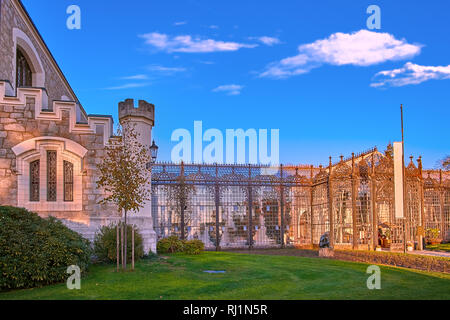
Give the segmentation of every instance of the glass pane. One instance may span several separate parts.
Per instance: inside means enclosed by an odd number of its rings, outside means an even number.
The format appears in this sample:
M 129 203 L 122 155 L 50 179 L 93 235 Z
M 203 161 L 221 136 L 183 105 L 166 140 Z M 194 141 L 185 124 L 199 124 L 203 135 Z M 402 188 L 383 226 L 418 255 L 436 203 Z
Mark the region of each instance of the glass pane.
M 40 176 L 40 161 L 38 160 L 31 163 L 30 164 L 30 201 L 35 202 L 39 202 L 40 198 L 40 187 L 39 183 L 40 179 L 39 174 Z
M 20 50 L 17 50 L 16 57 L 16 86 L 19 87 L 28 86 L 32 86 L 32 72 L 27 60 L 23 54 Z
M 67 161 L 64 161 L 64 201 L 73 201 L 73 164 Z
M 47 201 L 56 201 L 57 197 L 57 158 L 56 151 L 47 151 Z

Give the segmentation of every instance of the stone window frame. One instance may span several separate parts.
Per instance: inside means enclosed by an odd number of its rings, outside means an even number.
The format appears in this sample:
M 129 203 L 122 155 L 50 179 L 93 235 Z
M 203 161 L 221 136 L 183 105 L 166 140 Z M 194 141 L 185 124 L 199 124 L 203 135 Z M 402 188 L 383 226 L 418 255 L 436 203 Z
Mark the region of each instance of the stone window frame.
M 21 30 L 17 28 L 13 28 L 13 41 L 14 45 L 13 48 L 14 52 L 13 65 L 13 82 L 15 88 L 16 86 L 16 72 L 17 50 L 19 49 L 26 58 L 32 72 L 32 87 L 37 87 L 41 88 L 45 87 L 45 71 L 39 54 L 30 38 Z
M 18 177 L 17 199 L 18 205 L 31 211 L 40 212 L 82 211 L 82 187 L 83 165 L 83 159 L 87 152 L 85 148 L 73 141 L 65 138 L 53 137 L 40 137 L 25 141 L 12 148 L 16 156 L 16 169 Z M 57 157 L 57 197 L 56 201 L 47 201 L 47 151 L 56 151 Z M 40 198 L 38 202 L 30 201 L 30 164 L 35 160 L 40 160 Z M 64 196 L 64 161 L 70 162 L 73 166 L 73 201 L 65 201 Z

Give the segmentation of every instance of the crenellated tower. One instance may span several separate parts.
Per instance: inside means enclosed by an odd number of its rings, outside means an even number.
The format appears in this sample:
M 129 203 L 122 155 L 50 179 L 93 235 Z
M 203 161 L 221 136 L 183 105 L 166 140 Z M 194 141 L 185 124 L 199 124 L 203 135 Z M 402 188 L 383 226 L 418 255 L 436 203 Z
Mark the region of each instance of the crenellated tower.
M 154 125 L 154 116 L 155 106 L 143 100 L 139 100 L 137 109 L 135 106 L 133 99 L 127 99 L 124 101 L 119 103 L 119 121 L 123 127 L 129 124 L 133 125 L 135 130 L 138 135 L 138 142 L 149 150 L 152 143 L 152 129 Z M 130 224 L 136 225 L 139 229 L 139 231 L 143 238 L 144 250 L 147 254 L 150 250 L 156 253 L 156 234 L 154 230 L 153 223 L 151 205 L 151 200 L 149 200 L 139 212 L 130 214 L 129 217 Z M 149 169 L 148 174 L 150 179 L 147 187 L 150 192 L 151 190 L 151 173 Z

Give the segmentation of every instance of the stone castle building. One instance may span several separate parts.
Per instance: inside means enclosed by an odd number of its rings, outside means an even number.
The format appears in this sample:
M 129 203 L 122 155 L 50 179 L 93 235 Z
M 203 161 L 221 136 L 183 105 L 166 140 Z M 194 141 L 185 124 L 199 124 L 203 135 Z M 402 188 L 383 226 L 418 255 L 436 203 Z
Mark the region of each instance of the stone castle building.
M 394 165 L 391 147 L 383 155 L 376 148 L 333 164 L 330 156 L 328 168 L 309 166 L 279 166 L 274 174 L 268 174 L 265 166 L 231 165 L 212 165 L 159 163 L 152 167 L 152 198 L 138 213 L 129 215 L 129 223 L 136 225 L 144 240 L 144 251 L 156 251 L 156 240 L 173 234 L 188 239 L 200 239 L 209 247 L 277 246 L 287 244 L 317 246 L 323 234 L 330 232 L 330 243 L 346 247 L 372 249 L 383 243 L 388 247 L 400 247 L 410 242 L 421 244 L 421 238 L 429 231 L 444 240 L 450 240 L 450 171 L 423 170 L 420 156 L 415 166 L 412 158 L 405 171 L 405 219 L 397 217 L 394 206 Z M 115 207 L 98 204 L 104 198 L 104 191 L 96 186 L 99 176 L 97 167 L 105 155 L 105 149 L 113 135 L 113 117 L 106 115 L 88 114 L 81 104 L 26 11 L 20 0 L 0 0 L 0 204 L 26 208 L 44 217 L 53 216 L 92 241 L 99 227 L 119 221 L 122 217 Z M 129 99 L 119 103 L 119 122 L 129 121 L 135 124 L 141 144 L 150 147 L 155 116 L 155 106 L 140 100 L 136 108 L 133 100 Z M 189 194 L 191 189 L 186 187 L 186 179 L 198 193 Z
M 103 191 L 97 188 L 98 172 L 97 167 L 105 153 L 105 147 L 113 133 L 113 117 L 106 115 L 88 114 L 81 104 L 25 9 L 20 0 L 0 0 L 0 205 L 8 205 L 26 208 L 44 217 L 51 215 L 60 219 L 67 225 L 92 241 L 99 227 L 120 220 L 121 216 L 114 207 L 98 204 L 103 195 Z M 154 124 L 154 106 L 144 101 L 139 101 L 137 109 L 132 99 L 119 103 L 119 118 L 122 123 L 125 119 L 135 123 L 142 144 L 150 146 L 152 128 Z M 156 250 L 156 238 L 152 223 L 150 203 L 138 213 L 130 216 L 130 223 L 137 225 L 144 239 L 145 252 Z

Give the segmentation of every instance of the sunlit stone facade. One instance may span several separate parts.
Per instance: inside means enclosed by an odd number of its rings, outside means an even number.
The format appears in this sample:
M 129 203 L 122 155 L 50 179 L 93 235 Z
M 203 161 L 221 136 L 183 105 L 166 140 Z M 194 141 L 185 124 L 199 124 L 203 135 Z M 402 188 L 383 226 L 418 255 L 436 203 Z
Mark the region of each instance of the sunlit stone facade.
M 7 205 L 23 207 L 35 212 L 44 217 L 53 216 L 60 219 L 71 228 L 92 240 L 100 227 L 120 220 L 121 216 L 115 207 L 98 204 L 103 196 L 103 190 L 97 188 L 98 173 L 97 166 L 105 155 L 105 147 L 113 133 L 113 118 L 107 115 L 88 115 L 77 98 L 35 27 L 20 1 L 16 0 L 0 0 L 0 186 L 0 205 Z M 150 146 L 151 140 L 151 131 L 154 124 L 154 106 L 141 100 L 137 109 L 133 100 L 127 100 L 119 105 L 119 118 L 135 122 L 139 130 L 141 143 Z M 138 226 L 143 236 L 145 251 L 156 250 L 155 236 L 152 223 L 150 204 L 146 204 L 143 210 L 131 218 L 130 222 Z M 17 70 L 18 55 L 25 57 L 26 62 Z

